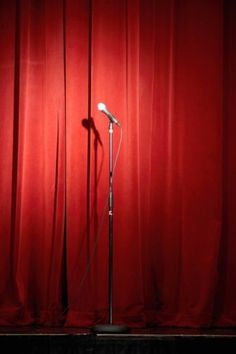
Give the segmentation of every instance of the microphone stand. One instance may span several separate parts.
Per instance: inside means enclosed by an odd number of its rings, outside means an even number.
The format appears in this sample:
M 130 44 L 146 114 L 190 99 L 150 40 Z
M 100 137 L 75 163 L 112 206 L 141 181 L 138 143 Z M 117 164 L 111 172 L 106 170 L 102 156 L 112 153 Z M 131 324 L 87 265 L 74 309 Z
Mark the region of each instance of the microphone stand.
M 109 227 L 109 251 L 108 268 L 109 266 L 108 273 L 108 310 L 109 324 L 101 324 L 93 326 L 93 332 L 98 333 L 125 333 L 128 331 L 128 327 L 124 325 L 118 325 L 113 323 L 113 208 L 114 204 L 113 195 L 113 122 L 109 119 L 109 130 L 108 128 L 109 134 L 109 188 L 108 205 Z

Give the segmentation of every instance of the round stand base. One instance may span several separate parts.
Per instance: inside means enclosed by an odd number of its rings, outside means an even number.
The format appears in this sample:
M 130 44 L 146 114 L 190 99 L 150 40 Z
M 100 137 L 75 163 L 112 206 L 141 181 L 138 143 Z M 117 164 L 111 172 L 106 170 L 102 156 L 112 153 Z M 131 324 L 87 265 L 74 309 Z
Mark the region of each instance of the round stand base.
M 128 327 L 124 325 L 106 324 L 98 324 L 100 325 L 95 325 L 92 329 L 92 330 L 94 333 L 107 334 L 118 334 L 125 333 L 129 332 L 129 328 Z

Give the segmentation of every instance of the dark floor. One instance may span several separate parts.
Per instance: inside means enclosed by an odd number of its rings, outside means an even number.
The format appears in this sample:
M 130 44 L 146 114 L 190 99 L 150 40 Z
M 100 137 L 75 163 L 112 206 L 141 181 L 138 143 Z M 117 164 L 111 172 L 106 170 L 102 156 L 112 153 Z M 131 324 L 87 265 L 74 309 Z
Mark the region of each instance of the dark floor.
M 122 334 L 97 334 L 97 336 L 120 337 L 124 338 L 131 337 L 156 337 L 165 339 L 166 338 L 175 338 L 179 337 L 192 338 L 201 337 L 218 338 L 236 338 L 236 328 L 213 328 L 207 329 L 173 328 L 151 327 L 153 328 L 134 329 L 130 328 L 128 333 Z M 43 327 L 33 326 L 27 327 L 21 326 L 17 327 L 11 326 L 6 326 L 4 327 L 0 327 L 0 336 L 7 335 L 11 336 L 14 335 L 43 335 L 47 336 L 54 335 L 71 335 L 84 336 L 93 334 L 90 328 L 66 327 Z
M 129 333 L 123 334 L 94 334 L 89 328 L 66 328 L 32 327 L 0 327 L 0 339 L 1 353 L 20 352 L 27 354 L 119 354 L 201 354 L 217 352 L 232 353 L 236 353 L 236 328 L 225 329 L 198 329 L 176 328 L 160 328 L 130 329 Z

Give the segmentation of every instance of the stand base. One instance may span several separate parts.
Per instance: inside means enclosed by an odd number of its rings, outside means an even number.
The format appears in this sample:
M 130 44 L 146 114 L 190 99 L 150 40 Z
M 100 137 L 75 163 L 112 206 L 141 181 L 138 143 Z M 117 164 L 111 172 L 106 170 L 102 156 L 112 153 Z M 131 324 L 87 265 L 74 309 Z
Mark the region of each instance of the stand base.
M 128 327 L 124 325 L 106 324 L 101 324 L 99 325 L 95 325 L 92 329 L 93 332 L 95 333 L 114 334 L 118 334 L 125 333 L 129 332 L 129 328 Z

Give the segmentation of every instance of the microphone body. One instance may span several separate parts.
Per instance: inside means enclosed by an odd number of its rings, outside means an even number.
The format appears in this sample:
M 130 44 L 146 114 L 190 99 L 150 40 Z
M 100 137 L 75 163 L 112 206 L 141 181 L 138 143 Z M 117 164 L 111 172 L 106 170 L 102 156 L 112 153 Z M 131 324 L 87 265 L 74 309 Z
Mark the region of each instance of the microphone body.
M 103 103 L 98 103 L 97 107 L 99 111 L 100 111 L 106 115 L 110 120 L 113 123 L 119 126 L 119 127 L 121 126 L 119 122 L 108 110 L 105 104 Z

